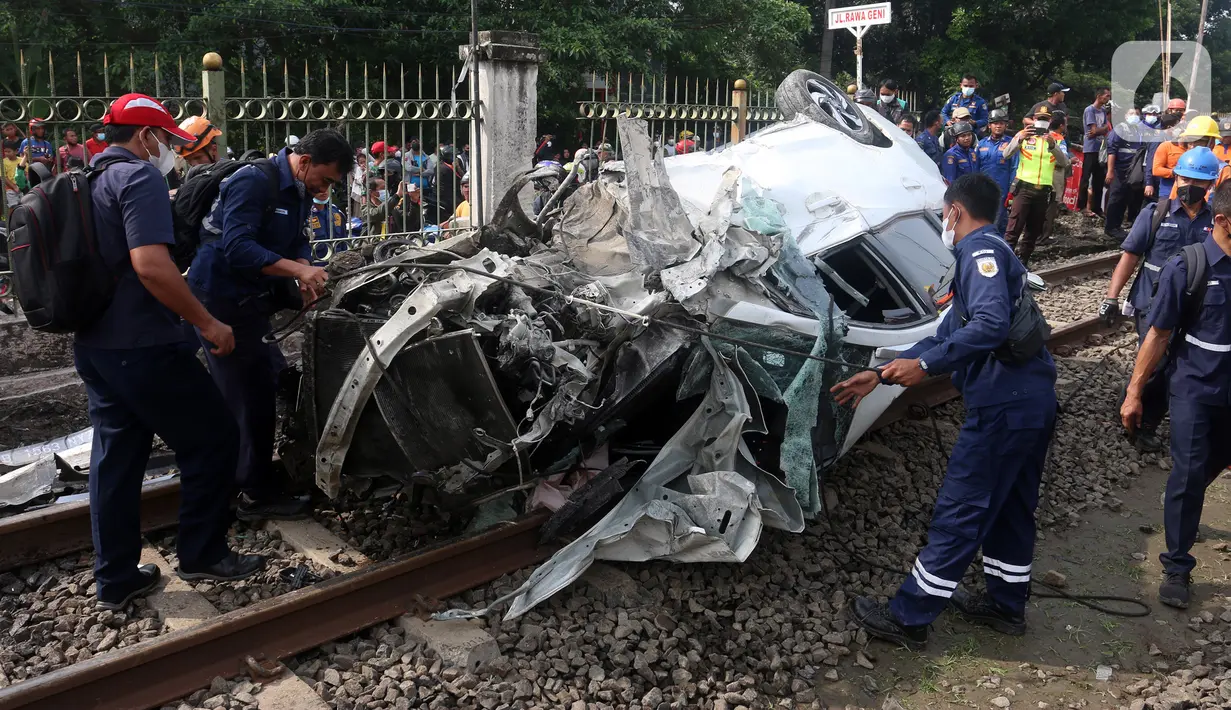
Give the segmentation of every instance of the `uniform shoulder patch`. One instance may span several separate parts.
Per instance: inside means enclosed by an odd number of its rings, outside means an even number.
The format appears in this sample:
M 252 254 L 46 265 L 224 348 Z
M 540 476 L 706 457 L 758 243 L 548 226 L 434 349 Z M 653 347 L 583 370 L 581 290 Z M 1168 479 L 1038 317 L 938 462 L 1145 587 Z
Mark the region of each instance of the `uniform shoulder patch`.
M 947 161 L 950 165 L 955 163 L 955 157 L 952 155 L 948 155 L 947 157 Z
M 996 276 L 999 272 L 999 266 L 994 256 L 986 256 L 976 258 L 976 265 L 980 275 L 990 278 Z

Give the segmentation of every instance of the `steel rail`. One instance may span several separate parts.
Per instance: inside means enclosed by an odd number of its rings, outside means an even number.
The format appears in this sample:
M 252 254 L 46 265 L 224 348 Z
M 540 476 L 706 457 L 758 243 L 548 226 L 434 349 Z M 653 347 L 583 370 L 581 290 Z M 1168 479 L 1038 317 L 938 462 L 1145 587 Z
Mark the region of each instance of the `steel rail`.
M 444 599 L 545 559 L 555 548 L 538 548 L 537 537 L 544 516 L 538 515 L 468 538 L 409 556 L 377 564 L 210 619 L 196 626 L 121 648 L 0 690 L 0 710 L 63 710 L 136 710 L 159 706 L 208 686 L 214 676 L 230 677 L 242 673 L 255 662 L 280 660 L 404 614 L 422 612 L 423 599 Z

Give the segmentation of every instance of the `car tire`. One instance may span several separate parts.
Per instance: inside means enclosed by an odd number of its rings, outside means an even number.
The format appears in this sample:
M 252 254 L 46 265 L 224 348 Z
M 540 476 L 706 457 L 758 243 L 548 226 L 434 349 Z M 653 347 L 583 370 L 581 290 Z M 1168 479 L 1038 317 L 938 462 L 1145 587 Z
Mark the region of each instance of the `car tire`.
M 822 75 L 806 70 L 796 70 L 786 77 L 776 90 L 776 105 L 787 121 L 801 114 L 813 121 L 826 125 L 849 136 L 858 142 L 867 145 L 877 144 L 878 132 L 859 107 L 847 96 L 846 92 Z

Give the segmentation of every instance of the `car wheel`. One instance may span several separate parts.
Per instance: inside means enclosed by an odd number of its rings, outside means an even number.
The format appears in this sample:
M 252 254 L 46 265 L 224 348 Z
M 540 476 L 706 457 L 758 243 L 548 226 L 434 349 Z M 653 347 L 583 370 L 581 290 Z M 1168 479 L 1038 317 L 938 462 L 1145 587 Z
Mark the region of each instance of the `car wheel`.
M 776 91 L 776 104 L 787 121 L 800 114 L 814 121 L 824 124 L 849 136 L 862 144 L 871 145 L 876 142 L 878 132 L 856 104 L 850 100 L 845 91 L 823 76 L 807 70 L 796 70 L 786 77 Z

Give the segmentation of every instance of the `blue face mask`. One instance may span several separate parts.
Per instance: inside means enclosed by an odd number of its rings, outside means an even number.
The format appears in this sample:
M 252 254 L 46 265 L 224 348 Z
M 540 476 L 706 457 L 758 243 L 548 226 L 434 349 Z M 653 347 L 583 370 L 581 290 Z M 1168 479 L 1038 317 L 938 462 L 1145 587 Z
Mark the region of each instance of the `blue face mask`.
M 975 87 L 961 86 L 961 92 L 964 97 L 969 97 L 973 95 L 975 91 Z
M 314 204 L 323 206 L 328 204 L 328 200 L 317 197 L 314 197 L 313 200 Z
M 106 134 L 104 133 L 96 133 L 95 136 L 98 141 L 103 142 L 106 140 Z
M 1146 115 L 1144 118 L 1145 123 L 1152 125 L 1156 125 L 1158 122 L 1158 116 L 1154 115 Z
M 382 189 L 378 191 L 378 196 L 379 200 L 383 202 L 387 200 L 387 189 Z
M 1127 115 L 1125 121 L 1130 125 L 1134 125 L 1140 122 L 1140 117 L 1136 115 Z

